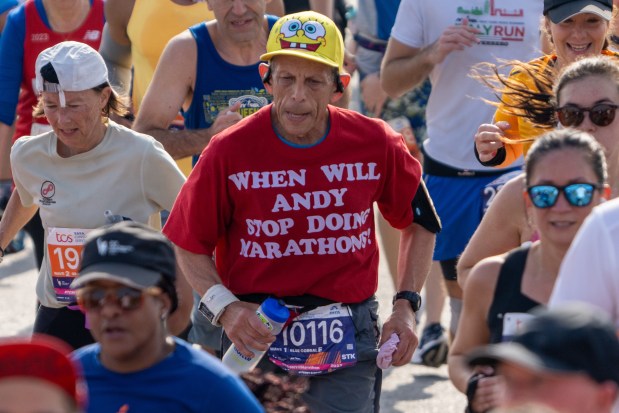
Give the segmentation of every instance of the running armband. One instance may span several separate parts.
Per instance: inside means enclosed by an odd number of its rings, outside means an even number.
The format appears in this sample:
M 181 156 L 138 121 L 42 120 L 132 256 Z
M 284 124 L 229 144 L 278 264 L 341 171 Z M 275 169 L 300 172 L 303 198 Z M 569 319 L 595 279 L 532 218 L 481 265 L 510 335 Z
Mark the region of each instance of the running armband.
M 431 232 L 436 233 L 440 232 L 442 228 L 440 219 L 437 214 L 424 182 L 425 181 L 421 180 L 414 198 L 412 202 L 412 206 L 414 218 L 414 222 Z

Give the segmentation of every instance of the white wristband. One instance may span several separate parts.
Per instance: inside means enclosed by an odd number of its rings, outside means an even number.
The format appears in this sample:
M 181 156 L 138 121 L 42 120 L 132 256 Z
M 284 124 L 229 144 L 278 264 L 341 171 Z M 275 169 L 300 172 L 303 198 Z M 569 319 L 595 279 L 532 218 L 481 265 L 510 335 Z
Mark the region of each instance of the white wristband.
M 214 326 L 221 326 L 219 319 L 228 305 L 239 300 L 235 295 L 222 284 L 216 284 L 209 288 L 200 301 L 199 310 Z

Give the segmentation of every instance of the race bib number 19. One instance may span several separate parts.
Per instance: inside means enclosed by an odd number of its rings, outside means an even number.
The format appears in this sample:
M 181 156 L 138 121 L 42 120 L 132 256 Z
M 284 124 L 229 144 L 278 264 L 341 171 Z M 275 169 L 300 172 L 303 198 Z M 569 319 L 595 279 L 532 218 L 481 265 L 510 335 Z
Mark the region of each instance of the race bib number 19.
M 49 267 L 57 300 L 60 302 L 71 303 L 75 303 L 75 291 L 70 289 L 70 285 L 79 272 L 81 253 L 86 235 L 91 230 L 87 229 L 57 228 L 52 227 L 48 231 L 47 243 Z
M 347 306 L 340 304 L 333 304 L 320 307 L 299 316 L 279 334 L 269 350 L 269 357 L 272 362 L 285 370 L 308 376 L 326 373 L 338 369 L 352 366 L 356 364 L 355 329 Z

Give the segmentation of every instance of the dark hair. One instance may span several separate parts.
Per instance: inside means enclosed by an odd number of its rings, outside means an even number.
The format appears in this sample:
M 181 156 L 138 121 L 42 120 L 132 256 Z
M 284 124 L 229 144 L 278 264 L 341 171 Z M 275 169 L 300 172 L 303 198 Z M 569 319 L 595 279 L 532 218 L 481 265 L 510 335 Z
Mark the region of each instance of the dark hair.
M 556 125 L 556 119 L 552 99 L 553 95 L 552 90 L 555 78 L 554 67 L 554 61 L 541 58 L 527 63 L 516 60 L 500 60 L 498 65 L 486 62 L 474 65 L 471 76 L 479 80 L 486 85 L 491 88 L 500 103 L 484 100 L 497 107 L 502 104 L 502 108 L 507 114 L 526 118 L 542 128 Z M 527 78 L 533 82 L 533 87 L 517 78 L 523 73 Z M 505 76 L 500 73 L 506 68 L 511 68 L 510 76 Z
M 567 149 L 574 149 L 581 152 L 586 162 L 590 165 L 597 177 L 599 185 L 606 183 L 607 177 L 607 171 L 606 160 L 603 148 L 589 133 L 569 128 L 564 129 L 559 129 L 546 133 L 536 140 L 527 153 L 525 167 L 525 177 L 527 186 L 535 168 L 542 158 L 548 154 L 557 151 Z
M 159 288 L 170 297 L 172 305 L 170 309 L 169 314 L 173 313 L 178 307 L 178 297 L 176 287 L 174 281 L 168 277 L 162 275 L 161 280 L 155 286 Z
M 333 81 L 336 86 L 336 93 L 343 93 L 345 89 L 344 85 L 341 80 L 339 70 L 338 68 L 332 68 L 333 77 Z M 267 71 L 262 79 L 263 83 L 267 84 L 271 84 L 272 76 L 272 69 L 274 65 L 273 59 L 269 62 Z
M 555 106 L 558 106 L 561 92 L 565 86 L 573 82 L 592 76 L 598 76 L 608 78 L 614 82 L 619 90 L 619 66 L 616 58 L 612 58 L 607 56 L 597 56 L 582 59 L 575 62 L 564 68 L 557 81 L 553 89 L 554 98 L 553 102 Z

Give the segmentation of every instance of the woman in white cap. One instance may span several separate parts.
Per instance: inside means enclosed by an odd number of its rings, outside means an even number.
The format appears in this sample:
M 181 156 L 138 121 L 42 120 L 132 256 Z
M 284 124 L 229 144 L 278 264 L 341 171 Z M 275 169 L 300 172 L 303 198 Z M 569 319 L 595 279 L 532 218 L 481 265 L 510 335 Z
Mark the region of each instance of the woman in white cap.
M 32 118 L 32 108 L 37 104 L 37 95 L 34 90 L 35 74 L 35 61 L 40 52 L 62 41 L 73 40 L 83 42 L 98 50 L 100 45 L 105 21 L 103 0 L 33 0 L 23 1 L 6 17 L 6 23 L 0 39 L 0 184 L 8 193 L 11 189 L 9 155 L 11 144 L 23 136 L 36 135 L 51 130 L 45 118 Z M 44 245 L 44 233 L 39 215 L 37 213 L 24 229 L 33 240 L 33 249 L 39 269 L 42 264 Z
M 88 231 L 118 219 L 128 219 L 160 227 L 159 211 L 171 208 L 185 178 L 172 159 L 158 142 L 149 136 L 137 133 L 111 121 L 108 116 L 112 113 L 122 115 L 127 112 L 124 102 L 110 87 L 105 63 L 99 53 L 89 46 L 76 42 L 63 42 L 41 52 L 36 61 L 36 87 L 41 94 L 34 116 L 46 116 L 53 130 L 42 135 L 20 138 L 14 145 L 11 152 L 12 172 L 16 186 L 0 224 L 0 248 L 5 248 L 16 232 L 39 210 L 46 233 L 46 250 L 36 289 L 40 304 L 33 331 L 60 337 L 76 348 L 92 342 L 83 314 L 74 308 L 75 294 L 69 287 L 79 268 L 81 246 Z M 180 311 L 178 322 L 182 325 L 188 311 Z

